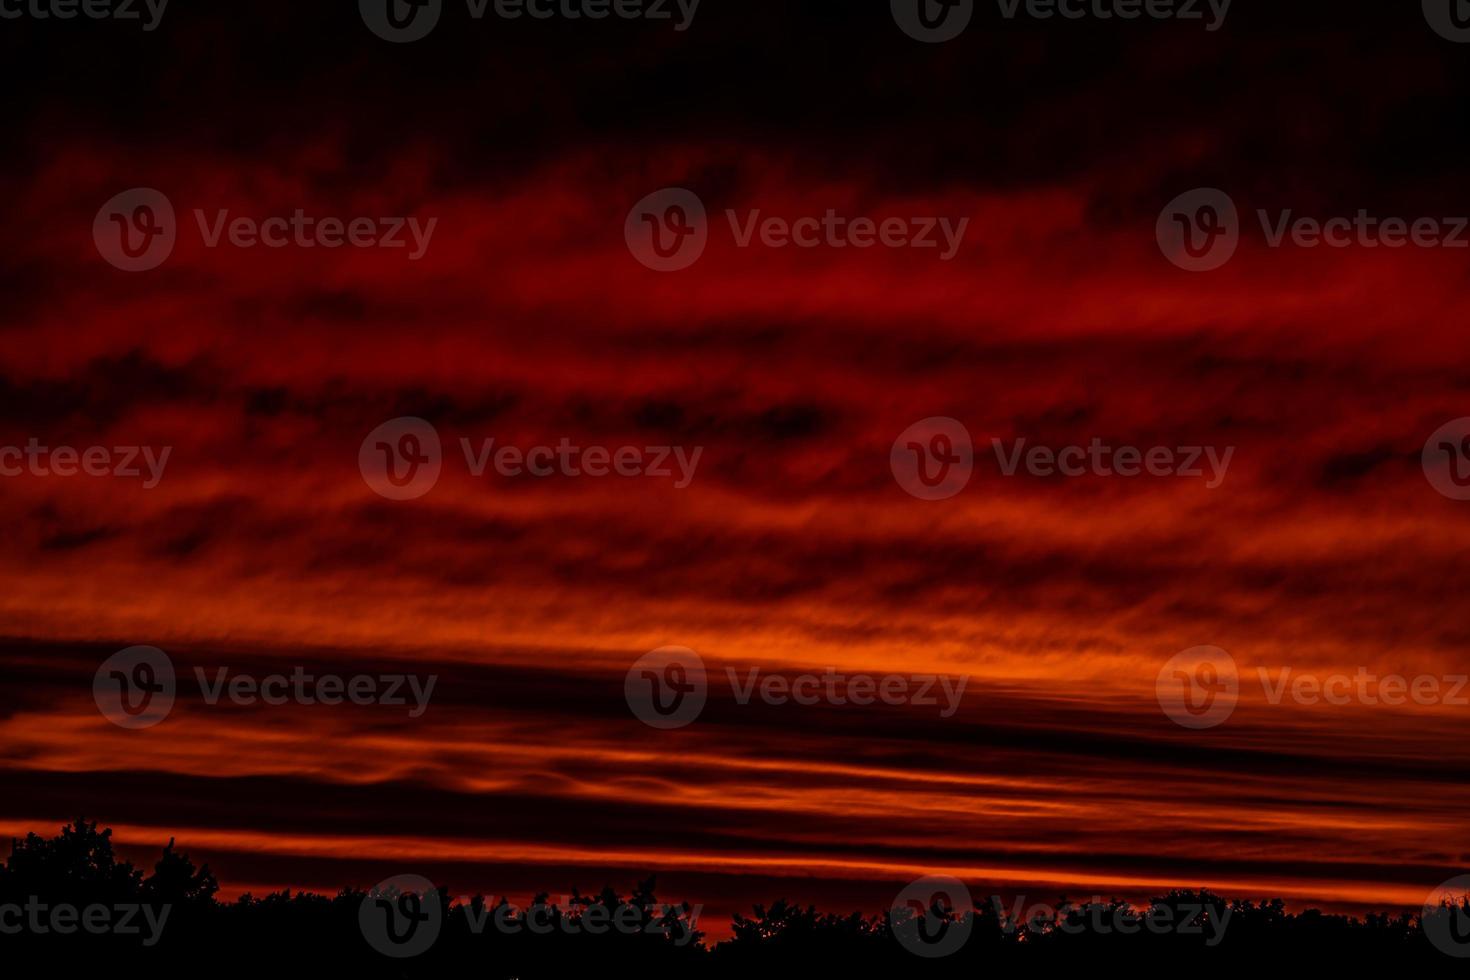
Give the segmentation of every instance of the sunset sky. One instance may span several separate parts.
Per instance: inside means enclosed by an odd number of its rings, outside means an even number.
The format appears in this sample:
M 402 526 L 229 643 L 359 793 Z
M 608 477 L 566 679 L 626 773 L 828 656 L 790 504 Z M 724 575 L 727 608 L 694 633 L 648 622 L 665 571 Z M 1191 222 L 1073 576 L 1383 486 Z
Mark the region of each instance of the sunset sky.
M 1347 13 L 1327 2 L 1239 5 L 1219 32 L 1188 24 L 1006 22 L 986 3 L 961 39 L 925 46 L 899 32 L 885 5 L 706 0 L 688 31 L 642 22 L 457 22 L 412 45 L 372 37 L 350 5 L 259 3 L 244 17 L 177 2 L 156 32 L 111 23 L 0 23 L 6 152 L 0 159 L 0 445 L 172 447 L 163 479 L 0 477 L 0 837 L 96 818 L 143 861 L 170 839 L 213 867 L 227 896 L 286 887 L 330 891 L 412 871 L 464 895 L 585 891 L 658 873 L 660 898 L 700 903 L 716 936 L 732 912 L 781 897 L 876 913 L 912 878 L 950 873 L 981 894 L 1145 899 L 1175 885 L 1345 909 L 1411 907 L 1470 862 L 1470 707 L 1271 704 L 1256 674 L 1470 674 L 1462 590 L 1470 552 L 1470 506 L 1434 492 L 1419 457 L 1431 432 L 1470 413 L 1470 249 L 1270 248 L 1254 212 L 1447 218 L 1470 213 L 1464 188 L 1469 50 L 1431 32 L 1415 3 Z M 738 704 L 723 670 L 933 673 L 970 678 L 961 709 Z M 969 218 L 964 244 L 949 262 L 931 250 L 737 247 L 724 213 Z M 430 708 L 207 705 L 192 670 L 285 673 L 438 675 Z M 313 214 L 437 219 L 428 250 L 205 247 L 192 211 L 262 217 Z M 694 479 L 471 476 L 459 439 L 507 444 L 702 448 Z M 1226 479 L 1004 476 L 990 439 L 1050 446 L 1235 447 Z M 92 675 L 110 654 L 141 643 L 165 649 L 181 673 L 179 702 L 164 723 L 139 732 L 110 725 L 92 701 Z M 1241 248 L 1218 272 L 1188 273 L 1167 262 L 1154 238 L 1161 207 L 1193 187 L 1223 188 L 1242 210 Z M 639 723 L 622 696 L 632 662 L 666 644 L 695 649 L 711 669 L 709 707 L 687 728 L 663 733 Z M 623 224 L 633 203 L 666 186 L 693 189 L 710 211 L 709 249 L 689 270 L 654 273 L 629 254 Z M 158 188 L 179 212 L 178 247 L 157 270 L 128 274 L 99 257 L 92 222 L 103 202 L 133 187 Z M 1154 681 L 1169 657 L 1202 644 L 1229 650 L 1242 670 L 1240 707 L 1220 727 L 1191 732 L 1161 711 Z M 363 481 L 357 453 L 369 431 L 404 415 L 429 420 L 445 442 L 444 476 L 422 499 L 386 501 Z M 916 500 L 894 480 L 888 453 L 901 431 L 931 416 L 958 419 L 976 439 L 975 477 L 952 500 Z

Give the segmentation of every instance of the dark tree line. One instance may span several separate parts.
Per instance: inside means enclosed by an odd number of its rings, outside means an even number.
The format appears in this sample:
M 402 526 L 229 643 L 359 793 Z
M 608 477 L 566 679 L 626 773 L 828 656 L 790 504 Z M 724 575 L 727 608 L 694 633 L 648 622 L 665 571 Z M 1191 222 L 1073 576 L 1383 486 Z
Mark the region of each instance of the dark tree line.
M 1174 891 L 1139 909 L 1119 901 L 1067 903 L 1036 909 L 990 901 L 960 915 L 946 908 L 839 915 L 780 901 L 734 917 L 731 939 L 708 945 L 686 907 L 659 903 L 651 879 L 624 896 L 610 889 L 593 896 L 575 895 L 561 908 L 540 895 L 528 910 L 475 898 L 460 903 L 439 892 L 341 890 L 335 897 L 286 891 L 220 903 L 216 878 L 169 844 L 149 875 L 114 855 L 110 831 L 80 820 L 53 838 L 16 839 L 0 874 L 0 965 L 85 969 L 153 976 L 294 976 L 325 969 L 352 970 L 354 976 L 531 978 L 610 977 L 820 977 L 820 971 L 930 977 L 979 977 L 1007 967 L 1061 969 L 1102 964 L 1148 968 L 1311 970 L 1332 967 L 1463 970 L 1445 947 L 1470 953 L 1470 898 L 1430 913 L 1371 914 L 1361 919 L 1315 911 L 1289 912 L 1282 901 L 1227 901 L 1208 892 Z M 413 957 L 385 955 L 406 937 L 428 943 Z M 126 908 L 148 905 L 151 917 L 135 912 L 121 930 Z M 75 916 L 54 917 L 62 907 L 76 909 Z

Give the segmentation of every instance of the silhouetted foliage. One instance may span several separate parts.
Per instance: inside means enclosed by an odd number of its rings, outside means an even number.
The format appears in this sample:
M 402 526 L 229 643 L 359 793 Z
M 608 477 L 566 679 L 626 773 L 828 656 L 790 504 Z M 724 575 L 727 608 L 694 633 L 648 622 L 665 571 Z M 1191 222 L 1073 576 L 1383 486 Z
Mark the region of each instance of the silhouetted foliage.
M 1453 970 L 1458 964 L 1426 939 L 1424 916 L 1378 913 L 1361 919 L 1309 910 L 1292 914 L 1281 900 L 1228 901 L 1207 891 L 1172 890 L 1139 909 L 1117 899 L 1035 906 L 992 899 L 962 913 L 946 909 L 839 915 L 778 901 L 733 918 L 731 939 L 709 947 L 687 907 L 658 902 L 653 878 L 639 883 L 626 898 L 609 888 L 591 897 L 575 893 L 560 907 L 541 894 L 527 910 L 478 896 L 455 902 L 444 889 L 422 895 L 393 889 L 381 894 L 346 888 L 333 897 L 289 891 L 219 903 L 215 877 L 168 844 L 150 876 L 114 855 L 110 831 L 79 820 L 52 839 L 32 834 L 15 842 L 0 875 L 0 908 L 22 909 L 0 917 L 0 964 L 105 969 L 125 975 L 183 976 L 301 975 L 318 969 L 352 970 L 354 975 L 396 977 L 568 978 L 578 976 L 757 978 L 886 973 L 907 977 L 975 977 L 1009 967 L 1056 970 L 1105 964 L 1138 969 L 1187 968 L 1195 972 L 1343 968 Z M 67 933 L 33 928 L 27 907 L 153 906 L 152 918 L 136 915 L 134 934 L 76 928 Z M 439 924 L 424 952 L 408 958 L 387 957 L 368 937 L 369 925 L 404 910 Z M 1430 915 L 1432 928 L 1470 946 L 1470 897 Z M 958 929 L 964 942 L 949 955 L 925 959 L 901 943 L 895 929 L 914 928 L 931 943 Z

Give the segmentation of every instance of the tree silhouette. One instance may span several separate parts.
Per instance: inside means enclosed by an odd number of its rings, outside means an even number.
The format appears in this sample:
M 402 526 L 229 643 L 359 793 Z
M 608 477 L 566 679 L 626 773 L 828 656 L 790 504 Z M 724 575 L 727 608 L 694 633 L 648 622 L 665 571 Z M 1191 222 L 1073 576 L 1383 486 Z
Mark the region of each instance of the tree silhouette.
M 143 935 L 33 930 L 23 916 L 1 912 L 0 959 L 11 970 L 28 961 L 47 966 L 169 976 L 247 976 L 350 970 L 366 976 L 439 977 L 456 974 L 501 978 L 599 976 L 756 978 L 885 973 L 908 977 L 970 977 L 1007 968 L 1061 970 L 1111 963 L 1135 969 L 1250 970 L 1269 963 L 1272 969 L 1444 969 L 1455 965 L 1445 948 L 1470 950 L 1470 895 L 1452 898 L 1423 914 L 1374 912 L 1361 919 L 1312 910 L 1290 913 L 1281 899 L 1228 901 L 1207 891 L 1172 890 L 1138 909 L 1117 898 L 1058 903 L 1038 910 L 993 900 L 968 911 L 899 909 L 876 915 L 827 913 L 781 900 L 732 917 L 731 938 L 710 947 L 692 920 L 691 907 L 658 902 L 653 878 L 638 882 L 626 898 L 610 887 L 590 896 L 575 891 L 562 908 L 540 894 L 526 910 L 478 896 L 454 902 L 446 890 L 373 893 L 348 887 L 331 897 L 288 890 L 219 903 L 218 883 L 207 866 L 198 868 L 169 841 L 149 876 L 115 855 L 110 832 L 80 819 L 50 839 L 31 833 L 13 845 L 0 874 L 0 906 L 113 906 L 131 903 L 169 908 L 166 925 L 150 944 Z M 408 959 L 386 955 L 365 931 L 378 902 L 408 899 L 423 923 L 438 922 L 424 951 Z M 931 936 L 958 929 L 965 941 L 945 957 L 925 958 L 904 947 L 900 931 L 917 924 Z

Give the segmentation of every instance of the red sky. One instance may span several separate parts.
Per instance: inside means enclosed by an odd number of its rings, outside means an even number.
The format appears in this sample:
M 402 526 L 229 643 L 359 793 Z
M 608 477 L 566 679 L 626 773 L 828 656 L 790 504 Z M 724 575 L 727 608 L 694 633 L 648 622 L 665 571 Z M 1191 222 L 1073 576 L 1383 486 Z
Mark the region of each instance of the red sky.
M 362 156 L 357 120 L 227 139 L 221 122 L 147 142 L 33 123 L 2 233 L 11 245 L 0 361 L 0 444 L 172 446 L 166 478 L 152 491 L 126 480 L 22 476 L 0 480 L 0 656 L 13 682 L 0 722 L 0 834 L 22 834 L 86 814 L 149 852 L 170 838 L 213 865 L 228 891 L 366 885 L 397 872 L 423 873 L 459 894 L 587 890 L 658 871 L 661 897 L 703 903 L 712 919 L 779 896 L 874 912 L 920 874 L 954 873 L 979 893 L 1146 898 L 1172 885 L 1346 907 L 1412 906 L 1468 860 L 1466 708 L 1271 705 L 1255 673 L 1467 673 L 1460 595 L 1470 507 L 1435 494 L 1419 466 L 1424 439 L 1446 421 L 1468 415 L 1464 252 L 1267 248 L 1257 226 L 1223 270 L 1189 275 L 1164 261 L 1153 238 L 1159 207 L 1194 185 L 1227 186 L 1244 212 L 1454 214 L 1409 176 L 1250 169 L 1245 144 L 1275 131 L 1236 108 L 1116 140 L 1083 123 L 1074 159 L 1052 153 L 1082 96 L 1071 90 L 1033 111 L 1010 145 L 981 149 L 963 135 L 943 176 L 908 180 L 886 147 L 907 128 L 896 114 L 860 154 L 793 145 L 783 126 L 536 142 L 519 168 L 507 133 L 475 156 L 413 128 Z M 89 683 L 103 658 L 134 643 L 163 647 L 180 667 L 438 674 L 433 704 L 421 719 L 383 708 L 211 706 L 190 695 L 155 729 L 125 732 L 97 713 Z M 388 250 L 204 249 L 187 213 L 194 207 L 243 214 L 416 215 L 439 223 L 422 262 Z M 724 224 L 725 207 L 773 215 L 966 216 L 971 230 L 953 262 L 917 250 L 735 249 Z M 937 672 L 971 678 L 962 710 L 738 705 L 718 679 L 755 665 L 773 671 Z M 470 478 L 454 446 L 460 438 L 504 443 L 704 447 L 696 480 Z M 1095 437 L 1115 445 L 1236 447 L 1227 480 L 1003 477 L 988 450 L 990 438 L 1083 445 Z M 710 251 L 689 271 L 658 275 L 634 262 L 621 235 L 632 202 L 675 183 L 697 189 L 715 219 Z M 622 701 L 623 674 L 642 653 L 672 643 L 699 651 L 718 680 L 699 722 L 670 734 L 643 727 Z M 130 275 L 103 264 L 90 238 L 97 207 L 134 185 L 163 189 L 185 221 L 178 249 L 160 270 Z M 426 498 L 394 503 L 374 495 L 357 471 L 358 446 L 372 428 L 399 415 L 429 418 L 447 443 L 446 475 Z M 933 415 L 961 419 L 983 449 L 973 482 L 949 502 L 914 500 L 889 473 L 889 447 L 906 426 Z M 1153 683 L 1168 657 L 1203 643 L 1229 650 L 1247 676 L 1239 709 L 1219 729 L 1185 731 L 1160 712 Z M 1310 162 L 1333 155 L 1313 134 L 1314 87 L 1258 113 L 1291 121 L 1278 135 Z M 1378 154 L 1409 95 L 1388 82 L 1361 110 Z M 993 174 L 1030 153 L 1043 160 L 1020 181 Z M 1174 71 L 1162 46 L 1147 49 L 1155 80 Z M 1373 50 L 1366 63 L 1403 65 L 1405 56 Z M 1274 45 L 1253 49 L 1278 73 Z

